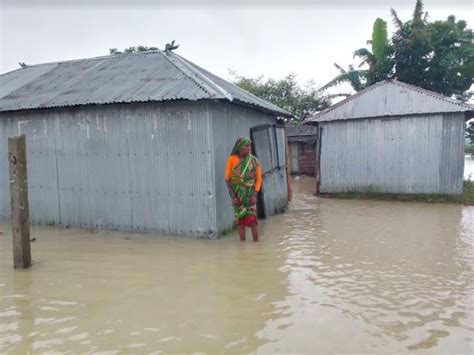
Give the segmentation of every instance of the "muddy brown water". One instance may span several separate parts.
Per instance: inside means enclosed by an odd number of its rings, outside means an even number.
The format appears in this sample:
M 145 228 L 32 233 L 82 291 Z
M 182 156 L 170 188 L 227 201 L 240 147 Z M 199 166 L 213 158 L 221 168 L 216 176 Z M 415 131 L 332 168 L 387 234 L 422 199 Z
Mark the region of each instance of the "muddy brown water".
M 261 222 L 261 243 L 239 242 L 236 235 L 216 241 L 34 227 L 31 234 L 38 239 L 32 246 L 34 265 L 31 270 L 13 272 L 12 266 L 10 225 L 0 225 L 0 298 L 0 353 L 12 354 L 63 353 L 80 354 L 219 353 L 447 353 L 472 353 L 474 345 L 474 286 L 473 281 L 474 251 L 474 208 L 453 205 L 320 199 L 311 195 L 314 180 L 305 178 L 294 182 L 295 199 L 286 213 Z

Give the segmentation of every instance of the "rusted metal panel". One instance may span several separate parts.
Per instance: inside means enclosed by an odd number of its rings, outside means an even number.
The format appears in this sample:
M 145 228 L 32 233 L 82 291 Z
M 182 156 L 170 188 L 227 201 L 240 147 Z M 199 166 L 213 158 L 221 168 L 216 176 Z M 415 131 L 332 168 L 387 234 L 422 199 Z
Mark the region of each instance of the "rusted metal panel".
M 316 142 L 317 138 L 318 129 L 316 125 L 301 124 L 297 125 L 287 125 L 288 135 L 288 141 L 291 142 L 312 142 L 312 143 Z

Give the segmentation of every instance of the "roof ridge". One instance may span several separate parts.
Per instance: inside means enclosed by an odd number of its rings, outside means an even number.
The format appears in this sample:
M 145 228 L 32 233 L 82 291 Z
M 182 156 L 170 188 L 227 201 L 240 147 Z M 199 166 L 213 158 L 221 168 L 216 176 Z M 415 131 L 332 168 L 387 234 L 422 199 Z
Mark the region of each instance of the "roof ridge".
M 196 85 L 207 94 L 210 95 L 215 95 L 215 92 L 212 92 L 212 88 L 213 90 L 214 88 L 205 87 L 205 83 L 199 83 L 196 79 L 192 77 L 191 73 L 189 73 L 189 68 L 187 72 L 175 62 L 174 62 L 172 58 L 168 57 L 164 52 L 160 51 L 160 54 L 177 69 L 187 78 Z
M 214 100 L 223 100 L 250 107 L 277 116 L 292 116 L 288 112 L 246 91 L 205 69 L 170 51 L 154 50 L 140 52 L 52 62 L 39 64 L 17 69 L 0 76 L 1 85 L 0 112 L 94 104 L 122 103 L 176 100 L 174 99 L 195 100 L 207 99 Z M 133 75 L 133 80 L 128 81 L 124 78 L 114 78 L 110 76 L 124 71 L 126 76 Z M 47 89 L 47 93 L 39 96 L 39 90 Z M 56 79 L 54 87 L 50 87 L 48 82 Z M 64 83 L 60 76 L 67 76 L 68 80 Z M 92 84 L 94 89 L 87 93 Z M 104 71 L 93 69 L 103 67 Z M 13 92 L 22 93 L 15 96 Z
M 207 81 L 210 86 L 221 94 L 231 102 L 234 100 L 233 96 L 227 91 L 210 78 L 199 70 L 195 64 L 194 66 L 196 67 L 191 66 L 186 59 L 185 59 L 178 55 L 173 53 L 174 58 L 176 61 L 176 59 L 194 74 L 198 76 L 202 80 L 203 80 Z
M 74 59 L 70 59 L 61 61 L 54 61 L 28 65 L 28 64 L 24 67 L 17 68 L 7 72 L 0 74 L 0 76 L 8 75 L 9 74 L 15 72 L 19 70 L 26 69 L 34 67 L 38 67 L 56 64 L 58 65 L 61 64 L 71 63 L 83 61 L 89 61 L 109 59 L 119 58 L 123 57 L 132 56 L 146 55 L 150 54 L 161 53 L 161 50 L 151 50 L 147 51 L 143 51 L 131 53 L 127 53 L 113 54 L 99 56 L 87 58 Z
M 239 91 L 243 95 L 249 98 L 259 102 L 263 104 L 269 105 L 274 107 L 274 109 L 281 111 L 283 110 L 287 115 L 293 115 L 287 111 L 268 101 L 240 87 L 231 81 L 225 79 L 220 77 L 204 68 L 192 62 L 185 58 L 178 56 L 183 61 L 194 70 L 204 76 L 210 81 L 223 90 L 228 93 L 228 90 L 224 89 L 221 85 L 217 84 L 214 79 L 210 78 L 209 75 L 223 81 L 228 85 L 231 85 L 234 89 Z M 233 94 L 232 99 L 238 101 L 242 101 Z
M 335 104 L 330 106 L 314 115 L 309 117 L 303 121 L 303 123 L 312 122 L 318 117 L 331 111 L 343 105 L 348 102 L 353 100 L 358 97 L 386 83 L 389 80 L 383 80 L 360 91 L 350 96 L 345 99 L 340 101 Z
M 416 92 L 422 94 L 430 96 L 435 99 L 440 100 L 453 105 L 457 105 L 461 107 L 468 108 L 474 111 L 474 106 L 451 98 L 441 94 L 422 88 L 394 79 L 385 79 L 374 84 L 335 104 L 308 118 L 303 122 L 307 123 L 310 122 L 314 122 L 320 117 L 357 98 L 378 87 L 389 84 L 393 84 Z

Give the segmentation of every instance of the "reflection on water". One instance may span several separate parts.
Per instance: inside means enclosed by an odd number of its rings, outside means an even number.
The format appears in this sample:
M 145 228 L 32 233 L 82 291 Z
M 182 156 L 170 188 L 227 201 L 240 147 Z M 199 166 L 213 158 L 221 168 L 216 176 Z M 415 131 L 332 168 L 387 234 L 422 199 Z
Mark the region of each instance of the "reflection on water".
M 452 353 L 471 353 L 474 345 L 474 291 L 473 280 L 474 208 L 462 206 L 320 199 L 311 195 L 314 179 L 301 179 L 294 185 L 295 197 L 288 212 L 262 222 L 262 241 L 241 243 L 235 237 L 214 241 L 36 228 L 32 231 L 38 241 L 32 245 L 35 264 L 32 270 L 12 272 L 11 267 L 11 242 L 7 224 L 0 225 L 6 236 L 0 236 L 0 353 L 38 353 L 69 350 L 75 353 L 131 354 L 173 352 L 239 353 L 405 352 L 414 351 Z

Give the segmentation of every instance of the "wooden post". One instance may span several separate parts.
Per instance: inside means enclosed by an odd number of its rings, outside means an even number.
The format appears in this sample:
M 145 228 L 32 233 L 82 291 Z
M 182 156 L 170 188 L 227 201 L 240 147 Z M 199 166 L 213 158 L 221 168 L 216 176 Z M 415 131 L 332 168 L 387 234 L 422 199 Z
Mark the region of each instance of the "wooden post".
M 285 140 L 286 170 L 287 180 L 288 200 L 290 201 L 292 200 L 292 196 L 291 177 L 291 160 L 289 147 L 287 131 L 287 130 L 286 126 L 284 130 L 285 134 Z
M 316 165 L 315 169 L 316 185 L 316 191 L 315 195 L 319 195 L 320 193 L 320 187 L 321 173 L 320 169 L 321 163 L 321 147 L 322 132 L 323 128 L 322 127 L 318 127 L 317 132 L 316 155 Z
M 13 254 L 14 268 L 29 268 L 31 264 L 30 235 L 29 215 L 28 192 L 27 174 L 26 153 L 26 143 L 25 134 L 17 137 L 10 137 L 8 140 L 9 158 L 10 180 L 11 212 L 11 216 L 13 243 Z

